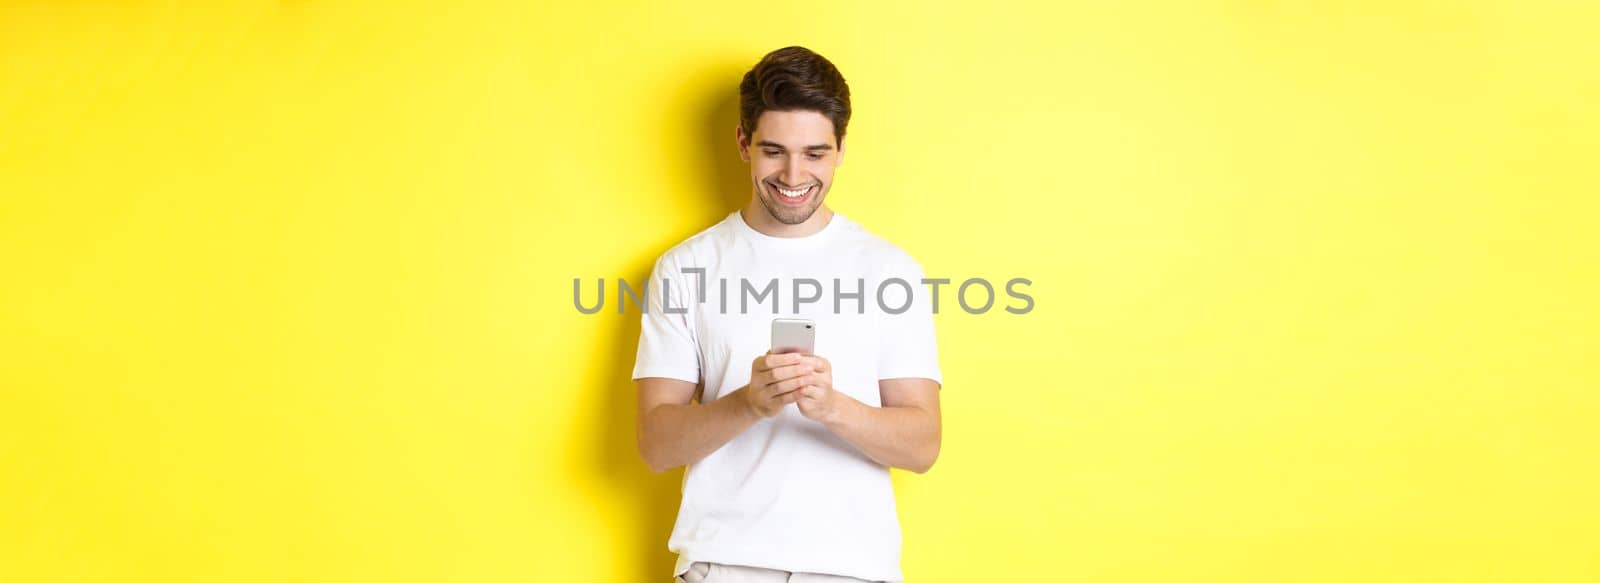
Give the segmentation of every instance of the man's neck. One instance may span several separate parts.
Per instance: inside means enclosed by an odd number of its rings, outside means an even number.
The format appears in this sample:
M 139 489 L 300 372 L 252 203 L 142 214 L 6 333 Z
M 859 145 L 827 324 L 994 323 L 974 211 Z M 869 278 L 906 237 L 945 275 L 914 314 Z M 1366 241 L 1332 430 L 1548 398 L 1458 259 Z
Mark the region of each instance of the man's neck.
M 759 201 L 753 199 L 740 212 L 745 223 L 758 232 L 772 237 L 793 238 L 810 236 L 823 230 L 830 222 L 834 214 L 825 202 L 804 222 L 792 225 L 783 223 L 774 218 Z

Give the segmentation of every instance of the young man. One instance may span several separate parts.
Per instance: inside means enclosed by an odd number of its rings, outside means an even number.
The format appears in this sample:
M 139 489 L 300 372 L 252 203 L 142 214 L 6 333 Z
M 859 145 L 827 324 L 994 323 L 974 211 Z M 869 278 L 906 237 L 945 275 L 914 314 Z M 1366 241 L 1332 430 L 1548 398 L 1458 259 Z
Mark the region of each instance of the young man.
M 832 210 L 824 203 L 841 160 L 850 110 L 848 86 L 831 62 L 803 47 L 786 47 L 766 55 L 741 81 L 741 119 L 735 135 L 741 157 L 750 164 L 753 193 L 748 205 L 662 254 L 649 278 L 634 376 L 638 385 L 638 447 L 653 472 L 686 465 L 681 506 L 667 546 L 678 554 L 676 581 L 691 583 L 762 581 L 900 581 L 901 536 L 888 467 L 927 472 L 940 448 L 939 370 L 931 311 L 921 294 L 923 269 L 910 255 Z M 774 353 L 769 345 L 772 319 L 782 317 L 814 320 L 814 353 Z

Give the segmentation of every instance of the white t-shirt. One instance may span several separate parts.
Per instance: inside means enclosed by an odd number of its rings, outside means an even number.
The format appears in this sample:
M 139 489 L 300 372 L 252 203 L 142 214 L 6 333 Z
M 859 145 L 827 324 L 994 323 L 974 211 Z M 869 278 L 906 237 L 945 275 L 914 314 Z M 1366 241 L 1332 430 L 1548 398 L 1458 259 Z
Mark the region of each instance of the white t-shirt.
M 770 321 L 783 316 L 816 320 L 815 352 L 832 363 L 834 389 L 870 406 L 880 406 L 879 379 L 923 377 L 941 383 L 932 316 L 920 264 L 902 250 L 835 212 L 823 230 L 807 237 L 785 238 L 767 236 L 751 228 L 737 212 L 665 252 L 657 261 L 647 286 L 634 378 L 661 377 L 704 383 L 703 402 L 714 400 L 748 384 L 752 360 L 770 349 Z M 774 417 L 761 420 L 712 453 L 686 468 L 682 501 L 667 547 L 678 554 L 675 574 L 685 573 L 692 562 L 701 561 L 856 577 L 876 581 L 901 581 L 901 535 L 889 471 L 820 423 L 805 417 L 792 402 Z

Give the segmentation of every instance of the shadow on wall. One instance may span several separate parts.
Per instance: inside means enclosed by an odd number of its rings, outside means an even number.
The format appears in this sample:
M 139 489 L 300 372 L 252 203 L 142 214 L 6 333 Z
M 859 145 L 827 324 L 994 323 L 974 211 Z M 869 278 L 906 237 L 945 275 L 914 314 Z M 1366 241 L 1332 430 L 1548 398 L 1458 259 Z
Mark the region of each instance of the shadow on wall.
M 640 315 L 631 303 L 621 316 L 614 309 L 609 297 L 606 310 L 593 316 L 600 325 L 609 328 L 608 350 L 599 360 L 586 390 L 603 390 L 602 411 L 589 412 L 602 434 L 593 441 L 599 449 L 592 458 L 601 477 L 618 496 L 617 503 L 631 509 L 635 519 L 628 523 L 630 547 L 618 549 L 617 556 L 606 558 L 623 564 L 625 581 L 670 581 L 676 556 L 666 546 L 678 511 L 684 468 L 677 468 L 658 475 L 649 471 L 636 446 L 637 407 L 636 387 L 631 377 L 640 329 Z M 702 121 L 699 133 L 684 137 L 702 157 L 697 161 L 704 170 L 703 181 L 697 188 L 709 195 L 682 204 L 703 208 L 705 220 L 686 231 L 661 234 L 666 243 L 657 249 L 640 249 L 617 275 L 634 284 L 645 281 L 657 257 L 669 247 L 716 222 L 749 200 L 751 191 L 748 168 L 738 156 L 735 133 L 738 122 L 738 83 L 744 69 L 730 69 L 736 72 L 714 78 L 730 80 L 709 88 L 694 108 L 684 113 Z

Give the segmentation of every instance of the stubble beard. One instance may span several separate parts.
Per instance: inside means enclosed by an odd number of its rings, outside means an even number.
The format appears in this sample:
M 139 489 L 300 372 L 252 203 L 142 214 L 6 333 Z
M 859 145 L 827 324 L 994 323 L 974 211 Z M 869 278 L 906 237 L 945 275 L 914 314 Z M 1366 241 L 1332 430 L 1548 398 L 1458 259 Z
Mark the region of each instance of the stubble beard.
M 773 193 L 766 187 L 762 187 L 761 191 L 763 195 L 758 197 L 771 217 L 783 224 L 794 225 L 802 223 L 809 219 L 820 207 L 823 192 L 821 186 L 817 186 L 817 194 L 812 195 L 813 199 L 804 207 L 794 208 L 772 199 L 782 195 Z

